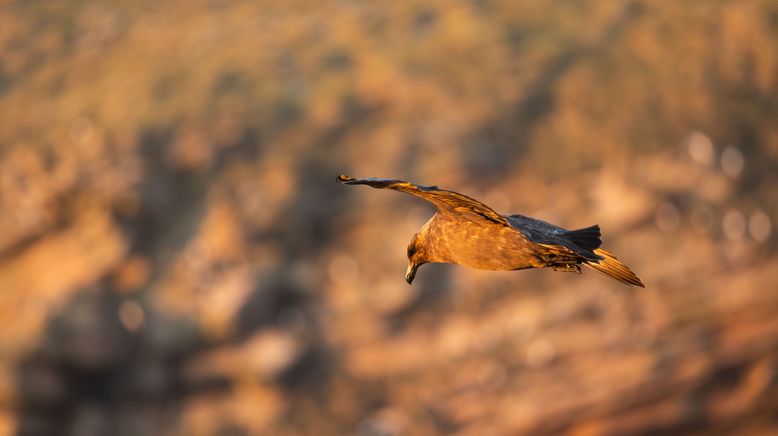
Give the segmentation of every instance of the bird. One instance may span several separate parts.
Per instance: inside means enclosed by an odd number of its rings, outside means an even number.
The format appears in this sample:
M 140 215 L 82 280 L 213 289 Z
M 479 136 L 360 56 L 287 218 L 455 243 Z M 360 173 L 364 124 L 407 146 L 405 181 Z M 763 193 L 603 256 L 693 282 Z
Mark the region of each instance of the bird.
M 451 263 L 482 270 L 503 271 L 537 268 L 550 268 L 556 271 L 581 273 L 581 265 L 593 269 L 622 283 L 646 288 L 636 274 L 609 252 L 601 248 L 602 244 L 600 226 L 596 225 L 574 230 L 568 230 L 545 221 L 517 214 L 501 215 L 485 204 L 461 193 L 399 180 L 382 178 L 366 178 L 358 179 L 339 174 L 336 181 L 346 185 L 366 185 L 373 188 L 395 190 L 421 198 L 433 204 L 438 210 L 412 237 L 407 247 L 408 265 L 404 279 L 411 285 L 419 267 L 428 263 Z

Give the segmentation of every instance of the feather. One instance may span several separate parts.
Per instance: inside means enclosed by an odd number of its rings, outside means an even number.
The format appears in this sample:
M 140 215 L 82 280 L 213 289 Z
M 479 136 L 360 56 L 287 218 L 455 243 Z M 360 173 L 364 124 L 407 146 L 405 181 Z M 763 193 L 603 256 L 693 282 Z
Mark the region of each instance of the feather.
M 642 282 L 627 266 L 622 263 L 612 254 L 602 249 L 599 248 L 593 251 L 604 259 L 603 260 L 597 261 L 585 261 L 584 265 L 621 282 L 645 288 L 645 286 Z

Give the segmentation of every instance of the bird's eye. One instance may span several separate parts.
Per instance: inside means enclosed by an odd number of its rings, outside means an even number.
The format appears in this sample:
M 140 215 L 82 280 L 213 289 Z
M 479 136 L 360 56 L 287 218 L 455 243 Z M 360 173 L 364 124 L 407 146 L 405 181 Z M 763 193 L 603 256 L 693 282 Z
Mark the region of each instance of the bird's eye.
M 416 249 L 415 246 L 409 246 L 407 249 L 407 257 L 411 257 L 416 253 Z

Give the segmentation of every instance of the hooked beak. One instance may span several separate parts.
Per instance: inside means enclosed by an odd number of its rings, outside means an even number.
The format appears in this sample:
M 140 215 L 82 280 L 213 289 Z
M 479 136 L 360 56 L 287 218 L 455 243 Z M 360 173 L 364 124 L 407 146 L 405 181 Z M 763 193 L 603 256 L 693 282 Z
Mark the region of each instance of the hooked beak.
M 418 266 L 414 263 L 410 262 L 407 269 L 405 277 L 405 279 L 409 285 L 412 284 L 413 281 L 415 277 Z

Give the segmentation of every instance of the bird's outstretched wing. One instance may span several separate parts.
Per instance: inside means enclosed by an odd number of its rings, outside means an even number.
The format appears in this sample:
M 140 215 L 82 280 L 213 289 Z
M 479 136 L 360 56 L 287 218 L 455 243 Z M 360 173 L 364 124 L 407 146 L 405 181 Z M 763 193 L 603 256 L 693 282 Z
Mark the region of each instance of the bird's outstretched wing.
M 428 201 L 434 204 L 441 213 L 458 214 L 499 224 L 511 226 L 507 219 L 486 205 L 470 197 L 456 192 L 440 189 L 436 186 L 429 186 L 417 185 L 406 181 L 376 178 L 355 179 L 345 175 L 341 175 L 336 178 L 339 183 L 351 185 L 366 185 L 378 189 L 392 189 L 410 194 Z

